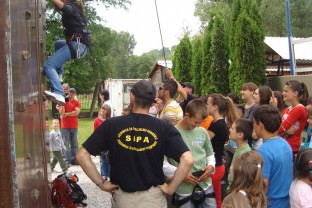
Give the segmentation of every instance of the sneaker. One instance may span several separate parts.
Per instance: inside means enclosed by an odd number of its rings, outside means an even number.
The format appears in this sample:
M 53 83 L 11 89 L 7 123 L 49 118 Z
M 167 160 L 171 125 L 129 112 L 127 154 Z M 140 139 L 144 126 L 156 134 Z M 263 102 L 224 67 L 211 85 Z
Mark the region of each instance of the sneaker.
M 53 102 L 55 102 L 60 106 L 64 106 L 65 104 L 65 97 L 62 95 L 57 94 L 49 91 L 44 91 L 45 96 L 46 94 L 47 99 L 49 99 Z

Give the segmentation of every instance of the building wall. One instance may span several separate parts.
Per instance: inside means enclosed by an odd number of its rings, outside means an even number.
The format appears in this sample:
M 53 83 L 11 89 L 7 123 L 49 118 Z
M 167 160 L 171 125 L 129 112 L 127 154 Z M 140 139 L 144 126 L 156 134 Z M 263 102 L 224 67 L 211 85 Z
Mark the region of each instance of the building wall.
M 288 76 L 272 77 L 268 77 L 268 84 L 271 88 L 272 90 L 276 90 L 283 91 L 284 86 L 287 81 L 292 80 L 297 80 L 300 82 L 304 82 L 307 86 L 308 90 L 311 96 L 312 94 L 312 75 L 295 75 L 293 76 Z

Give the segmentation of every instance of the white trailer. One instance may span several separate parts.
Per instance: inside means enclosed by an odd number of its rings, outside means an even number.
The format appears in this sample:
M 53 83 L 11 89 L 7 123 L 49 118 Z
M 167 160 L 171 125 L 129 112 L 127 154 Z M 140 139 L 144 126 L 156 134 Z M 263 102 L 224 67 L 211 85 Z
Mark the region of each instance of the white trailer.
M 134 84 L 141 80 L 142 79 L 108 79 L 104 81 L 104 89 L 108 90 L 110 95 L 110 99 L 112 103 L 112 106 L 114 110 L 114 116 L 120 116 L 122 113 L 123 108 L 127 107 L 130 103 L 130 92 Z

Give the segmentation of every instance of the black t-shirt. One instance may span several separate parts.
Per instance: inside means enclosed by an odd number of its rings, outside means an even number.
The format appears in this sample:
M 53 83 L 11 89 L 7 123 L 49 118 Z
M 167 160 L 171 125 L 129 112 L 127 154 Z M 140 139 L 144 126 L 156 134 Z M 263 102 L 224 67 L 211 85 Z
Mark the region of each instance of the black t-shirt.
M 228 139 L 228 129 L 226 124 L 225 119 L 219 119 L 219 120 L 212 122 L 208 129 L 210 131 L 214 133 L 215 135 L 213 139 L 211 139 L 211 142 L 213 147 L 214 153 L 215 151 L 216 166 L 219 166 L 223 164 L 223 162 L 222 157 L 225 143 Z
M 183 153 L 189 150 L 183 141 L 181 136 L 174 126 L 167 121 L 161 120 L 148 115 L 131 113 L 130 115 L 116 117 L 105 120 L 87 140 L 81 145 L 92 155 L 97 155 L 104 150 L 109 150 L 110 154 L 111 176 L 111 183 L 118 184 L 123 191 L 131 192 L 147 190 L 152 186 L 163 184 L 165 180 L 164 174 L 162 170 L 164 155 L 177 161 Z
M 180 105 L 183 111 L 183 115 L 185 113 L 185 109 L 187 104 L 194 99 L 194 96 L 188 93 L 187 92 L 187 97 L 185 101 L 184 99 L 184 101 L 180 103 Z

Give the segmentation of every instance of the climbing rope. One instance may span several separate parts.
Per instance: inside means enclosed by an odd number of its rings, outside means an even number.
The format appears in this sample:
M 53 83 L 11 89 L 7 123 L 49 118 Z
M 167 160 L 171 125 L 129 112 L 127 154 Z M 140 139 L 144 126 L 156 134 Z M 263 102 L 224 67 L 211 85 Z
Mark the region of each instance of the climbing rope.
M 164 47 L 162 34 L 161 29 L 160 22 L 159 18 L 157 5 L 156 0 L 154 0 L 155 4 L 156 11 L 158 22 L 158 23 L 160 34 L 162 44 L 162 48 L 165 62 L 165 66 L 167 67 L 166 56 Z

